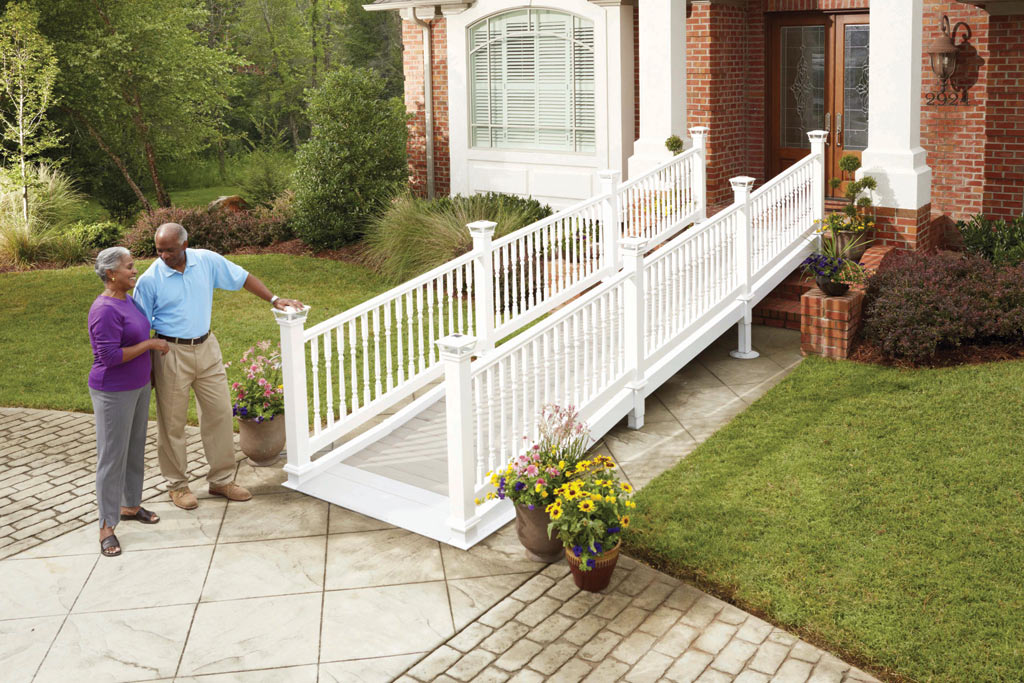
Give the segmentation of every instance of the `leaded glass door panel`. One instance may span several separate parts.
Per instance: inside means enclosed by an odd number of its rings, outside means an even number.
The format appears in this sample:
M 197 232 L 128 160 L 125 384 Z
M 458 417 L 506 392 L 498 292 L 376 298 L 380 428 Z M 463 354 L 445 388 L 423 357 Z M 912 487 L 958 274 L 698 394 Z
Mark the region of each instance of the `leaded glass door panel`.
M 772 177 L 808 154 L 810 149 L 806 133 L 815 129 L 828 130 L 830 134 L 826 145 L 826 171 L 829 177 L 840 177 L 838 162 L 844 153 L 858 154 L 867 146 L 868 78 L 868 14 L 783 13 L 769 16 L 768 87 L 768 174 Z M 844 187 L 834 188 L 827 187 L 826 192 L 834 196 L 842 196 Z

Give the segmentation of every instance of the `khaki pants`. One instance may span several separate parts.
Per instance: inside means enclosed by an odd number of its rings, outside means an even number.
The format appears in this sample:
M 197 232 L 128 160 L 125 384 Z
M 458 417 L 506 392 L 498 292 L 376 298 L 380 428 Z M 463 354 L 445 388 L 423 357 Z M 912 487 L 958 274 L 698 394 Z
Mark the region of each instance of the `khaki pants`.
M 188 484 L 185 433 L 190 387 L 196 397 L 202 442 L 209 467 L 208 482 L 213 485 L 223 485 L 233 481 L 235 465 L 233 438 L 232 409 L 221 351 L 215 336 L 211 334 L 204 343 L 192 346 L 170 343 L 168 354 L 152 353 L 158 424 L 158 454 L 161 471 L 167 482 L 169 490 L 183 488 Z

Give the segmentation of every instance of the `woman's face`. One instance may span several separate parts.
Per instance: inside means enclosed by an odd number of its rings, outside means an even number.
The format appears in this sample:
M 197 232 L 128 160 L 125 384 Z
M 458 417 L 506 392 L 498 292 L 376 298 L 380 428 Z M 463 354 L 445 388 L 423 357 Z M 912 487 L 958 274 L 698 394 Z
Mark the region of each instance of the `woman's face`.
M 126 291 L 135 287 L 137 275 L 137 271 L 134 264 L 134 259 L 130 256 L 122 258 L 117 269 L 107 270 L 108 279 L 107 283 L 110 288 L 120 291 Z

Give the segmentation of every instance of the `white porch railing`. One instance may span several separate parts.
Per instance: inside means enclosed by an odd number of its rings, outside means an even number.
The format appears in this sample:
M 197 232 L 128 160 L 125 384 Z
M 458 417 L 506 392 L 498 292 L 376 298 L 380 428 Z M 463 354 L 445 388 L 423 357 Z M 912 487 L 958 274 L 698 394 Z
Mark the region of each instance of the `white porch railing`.
M 334 444 L 389 410 L 394 410 L 443 375 L 437 341 L 456 333 L 475 337 L 474 354 L 483 360 L 493 353 L 497 340 L 514 333 L 620 271 L 619 237 L 641 236 L 654 246 L 688 225 L 706 218 L 706 127 L 690 130 L 695 146 L 644 175 L 620 186 L 618 172 L 600 173 L 601 194 L 494 241 L 494 222 L 482 221 L 468 226 L 473 236 L 473 251 L 308 329 L 303 329 L 307 312 L 276 312 L 281 332 L 288 461 L 286 468 L 294 483 L 350 455 L 362 445 L 357 440 L 334 449 Z M 313 455 L 326 449 L 331 452 L 314 460 Z
M 476 339 L 460 333 L 438 341 L 445 367 L 445 382 L 450 526 L 462 547 L 473 544 L 475 526 L 503 502 L 474 503 L 487 488 L 485 473 L 501 469 L 537 436 L 538 409 L 549 402 L 573 406 L 590 425 L 592 438 L 597 439 L 625 415 L 634 429 L 643 425 L 645 398 L 732 325 L 740 323 L 738 358 L 756 357 L 750 345 L 751 308 L 810 253 L 815 235 L 814 219 L 822 215 L 824 191 L 824 131 L 810 132 L 812 154 L 750 195 L 751 178 L 733 178 L 734 204 L 645 256 L 652 244 L 642 235 L 623 238 L 623 270 L 547 320 L 520 335 L 491 354 L 472 362 Z

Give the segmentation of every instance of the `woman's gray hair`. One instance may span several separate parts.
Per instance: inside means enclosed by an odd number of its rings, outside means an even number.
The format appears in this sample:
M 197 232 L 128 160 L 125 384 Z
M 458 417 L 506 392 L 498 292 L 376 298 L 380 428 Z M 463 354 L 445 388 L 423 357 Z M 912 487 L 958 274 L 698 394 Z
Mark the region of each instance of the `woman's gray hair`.
M 100 251 L 96 258 L 95 271 L 103 282 L 107 282 L 107 271 L 112 270 L 116 270 L 120 265 L 123 259 L 131 256 L 129 250 L 121 246 L 113 246 Z

